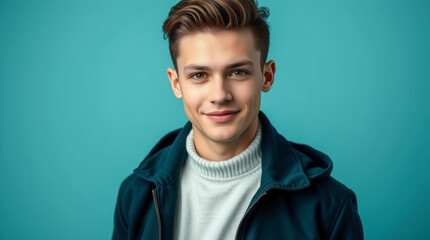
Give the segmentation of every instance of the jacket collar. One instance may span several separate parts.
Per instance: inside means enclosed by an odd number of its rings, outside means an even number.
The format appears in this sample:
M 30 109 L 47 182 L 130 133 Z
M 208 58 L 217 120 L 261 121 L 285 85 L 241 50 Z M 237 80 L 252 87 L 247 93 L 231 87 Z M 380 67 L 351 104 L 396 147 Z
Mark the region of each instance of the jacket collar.
M 186 139 L 192 127 L 190 122 L 187 122 L 185 126 L 181 129 L 178 129 L 169 133 L 159 141 L 141 163 L 134 171 L 134 173 L 148 181 L 153 182 L 158 187 L 171 184 L 178 180 L 180 175 L 180 171 L 187 156 L 186 145 Z
M 283 136 L 279 134 L 264 114 L 260 111 L 259 120 L 261 121 L 263 134 L 262 139 L 262 176 L 260 188 L 260 192 L 263 192 L 273 188 L 288 190 L 295 190 L 304 188 L 310 185 L 310 182 L 302 167 L 301 163 L 296 153 L 291 145 Z
M 290 143 L 278 133 L 264 114 L 260 111 L 259 116 L 261 123 L 263 135 L 262 138 L 262 175 L 260 189 L 261 192 L 274 188 L 289 190 L 296 190 L 309 186 L 310 182 L 306 174 L 303 170 L 302 165 L 296 153 Z M 160 140 L 138 167 L 133 172 L 148 181 L 152 182 L 158 187 L 172 184 L 179 180 L 180 171 L 187 156 L 186 147 L 186 138 L 191 129 L 191 123 L 189 122 L 180 130 L 176 130 L 168 134 Z

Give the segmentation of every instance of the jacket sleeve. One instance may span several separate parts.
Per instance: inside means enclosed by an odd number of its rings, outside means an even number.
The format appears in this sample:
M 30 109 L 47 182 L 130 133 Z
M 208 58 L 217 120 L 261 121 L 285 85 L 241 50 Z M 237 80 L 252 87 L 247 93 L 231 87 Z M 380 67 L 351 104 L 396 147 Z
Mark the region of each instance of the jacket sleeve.
M 124 183 L 123 183 L 120 188 L 115 209 L 114 218 L 114 228 L 112 238 L 113 240 L 122 239 L 127 239 L 127 229 L 128 229 L 126 220 L 124 217 L 124 212 L 123 205 L 122 201 L 125 199 L 121 199 L 124 197 L 123 189 L 124 187 Z
M 336 212 L 335 217 L 332 222 L 331 225 L 328 239 L 333 240 L 360 240 L 364 239 L 363 234 L 362 224 L 358 213 L 357 206 L 357 202 L 355 194 L 349 189 L 344 195 L 341 200 L 341 202 Z

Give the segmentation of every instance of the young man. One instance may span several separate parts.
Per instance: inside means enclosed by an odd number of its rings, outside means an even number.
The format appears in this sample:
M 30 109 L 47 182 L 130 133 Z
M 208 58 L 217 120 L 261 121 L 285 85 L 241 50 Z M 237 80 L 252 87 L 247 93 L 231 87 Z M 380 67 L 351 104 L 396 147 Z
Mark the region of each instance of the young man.
M 353 192 L 330 176 L 332 163 L 326 155 L 308 146 L 289 142 L 279 134 L 260 110 L 261 91 L 268 92 L 274 83 L 275 61 L 266 61 L 269 42 L 269 30 L 265 20 L 268 15 L 267 9 L 257 7 L 253 0 L 183 0 L 172 8 L 163 26 L 163 30 L 169 39 L 169 45 L 174 67 L 167 70 L 173 92 L 177 98 L 182 99 L 186 116 L 190 120 L 183 128 L 167 134 L 150 152 L 137 169 L 121 185 L 115 213 L 114 239 L 363 239 L 362 228 Z

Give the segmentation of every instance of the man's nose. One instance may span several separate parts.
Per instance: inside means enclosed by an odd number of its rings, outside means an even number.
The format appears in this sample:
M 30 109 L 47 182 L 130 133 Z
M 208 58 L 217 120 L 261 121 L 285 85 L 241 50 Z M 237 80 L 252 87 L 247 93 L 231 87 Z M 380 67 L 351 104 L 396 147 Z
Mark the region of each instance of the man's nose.
M 220 104 L 227 102 L 232 100 L 233 96 L 232 96 L 228 82 L 228 79 L 221 75 L 217 76 L 215 76 L 211 79 L 212 81 L 209 87 L 210 97 L 210 99 L 211 103 Z

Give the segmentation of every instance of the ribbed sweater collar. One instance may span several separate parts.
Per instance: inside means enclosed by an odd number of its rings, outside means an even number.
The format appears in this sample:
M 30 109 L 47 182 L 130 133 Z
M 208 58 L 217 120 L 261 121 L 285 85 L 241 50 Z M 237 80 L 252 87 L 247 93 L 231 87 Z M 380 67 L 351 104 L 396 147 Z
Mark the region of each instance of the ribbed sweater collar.
M 203 177 L 216 180 L 228 180 L 238 178 L 246 175 L 261 166 L 261 138 L 262 133 L 260 124 L 259 124 L 256 136 L 248 147 L 244 151 L 232 158 L 227 160 L 218 162 L 206 160 L 198 155 L 195 149 L 193 131 L 191 130 L 187 137 L 186 144 L 186 149 L 188 153 L 187 161 L 196 172 Z

